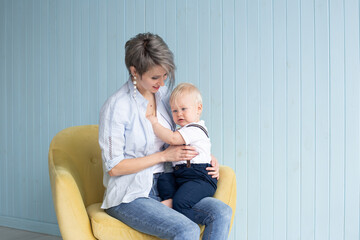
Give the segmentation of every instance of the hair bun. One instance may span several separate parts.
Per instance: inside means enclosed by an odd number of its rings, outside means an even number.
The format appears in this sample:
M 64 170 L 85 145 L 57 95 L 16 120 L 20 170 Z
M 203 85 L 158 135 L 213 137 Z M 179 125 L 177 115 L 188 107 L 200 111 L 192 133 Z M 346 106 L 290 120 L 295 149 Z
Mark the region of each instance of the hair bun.
M 145 40 L 144 38 L 143 47 L 146 48 L 148 43 L 149 43 L 150 39 L 146 38 Z

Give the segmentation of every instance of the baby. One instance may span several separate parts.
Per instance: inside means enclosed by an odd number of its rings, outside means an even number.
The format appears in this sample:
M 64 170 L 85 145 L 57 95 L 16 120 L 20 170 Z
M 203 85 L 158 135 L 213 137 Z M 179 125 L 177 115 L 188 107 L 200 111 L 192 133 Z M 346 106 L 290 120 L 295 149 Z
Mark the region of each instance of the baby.
M 165 173 L 160 176 L 158 180 L 158 190 L 164 204 L 175 209 L 191 219 L 194 219 L 194 213 L 191 208 L 203 198 L 213 196 L 217 187 L 217 179 L 210 176 L 206 168 L 211 166 L 211 155 L 210 151 L 211 147 L 211 143 L 204 121 L 200 119 L 202 111 L 202 98 L 198 89 L 193 85 L 189 83 L 181 83 L 173 91 L 170 97 L 170 105 L 174 122 L 182 128 L 174 132 L 158 123 L 157 117 L 153 116 L 147 116 L 151 123 L 155 134 L 163 141 L 171 145 L 178 145 L 185 144 L 195 147 L 199 154 L 190 161 L 185 161 L 173 162 L 174 173 Z

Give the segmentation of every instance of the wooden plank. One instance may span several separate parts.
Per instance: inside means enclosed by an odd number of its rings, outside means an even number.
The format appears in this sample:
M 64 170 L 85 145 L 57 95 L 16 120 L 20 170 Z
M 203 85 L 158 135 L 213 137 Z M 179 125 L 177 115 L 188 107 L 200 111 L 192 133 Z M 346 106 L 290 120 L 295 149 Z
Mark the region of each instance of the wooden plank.
M 329 95 L 329 42 L 328 35 L 329 37 L 328 7 L 327 3 L 325 2 L 319 4 L 315 4 L 315 60 L 316 96 L 315 101 L 316 105 L 316 172 L 315 187 L 316 191 L 315 200 L 315 240 L 329 239 L 329 221 L 325 221 L 329 218 L 329 161 L 330 128 Z
M 274 174 L 273 176 L 274 168 L 274 138 L 273 134 L 274 118 L 274 82 L 273 61 L 274 57 L 273 46 L 273 5 L 272 1 L 261 0 L 259 6 L 259 19 L 260 49 L 260 131 L 260 198 L 260 239 L 273 239 L 274 235 L 274 227 L 273 223 L 274 209 Z
M 344 234 L 343 239 L 349 240 L 352 239 L 360 239 L 360 204 L 360 191 L 359 187 L 360 183 L 360 152 L 359 148 L 360 144 L 360 96 L 360 59 L 359 14 L 359 1 L 353 0 L 344 2 L 344 47 L 345 52 L 344 56 L 345 84 L 345 149 L 344 158 L 345 156 L 344 202 Z
M 280 239 L 284 240 L 287 239 L 286 232 L 287 232 L 286 225 L 287 215 L 286 208 L 286 188 L 287 184 L 286 173 L 286 169 L 287 165 L 286 160 L 286 91 L 287 84 L 286 73 L 287 66 L 286 51 L 286 1 L 273 1 L 274 31 L 274 44 L 273 48 L 274 54 L 274 111 L 274 124 L 273 128 L 274 134 L 274 219 L 273 217 L 274 225 L 274 239 Z
M 247 30 L 248 26 L 247 21 L 247 1 L 242 0 L 240 1 L 235 1 L 234 11 L 235 13 L 235 35 L 235 78 L 236 76 L 235 86 L 236 96 L 235 94 L 236 113 L 236 158 L 235 169 L 237 180 L 237 205 L 234 225 L 233 230 L 235 239 L 247 239 L 248 229 L 247 230 L 248 212 L 248 163 L 247 140 L 248 136 L 247 98 L 247 46 L 248 42 L 247 35 Z
M 301 59 L 301 134 L 300 151 L 301 157 L 301 171 L 300 180 L 301 192 L 300 201 L 301 205 L 300 210 L 300 231 L 301 239 L 314 239 L 315 237 L 315 181 L 315 157 L 316 137 L 315 133 L 316 125 L 315 90 L 315 27 L 314 2 L 310 0 L 301 1 L 300 12 L 301 10 L 301 34 L 300 38 L 301 44 L 301 51 L 300 53 Z

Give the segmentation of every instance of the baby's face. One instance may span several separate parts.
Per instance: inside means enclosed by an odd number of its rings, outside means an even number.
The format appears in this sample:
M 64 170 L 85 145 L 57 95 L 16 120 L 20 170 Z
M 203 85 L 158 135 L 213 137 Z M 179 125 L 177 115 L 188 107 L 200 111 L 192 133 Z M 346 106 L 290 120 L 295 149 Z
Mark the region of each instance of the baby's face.
M 196 102 L 193 96 L 192 96 L 188 94 L 182 94 L 176 99 L 172 102 L 170 104 L 171 109 L 173 118 L 176 124 L 181 126 L 182 127 L 190 123 L 199 121 L 202 109 L 202 104 Z

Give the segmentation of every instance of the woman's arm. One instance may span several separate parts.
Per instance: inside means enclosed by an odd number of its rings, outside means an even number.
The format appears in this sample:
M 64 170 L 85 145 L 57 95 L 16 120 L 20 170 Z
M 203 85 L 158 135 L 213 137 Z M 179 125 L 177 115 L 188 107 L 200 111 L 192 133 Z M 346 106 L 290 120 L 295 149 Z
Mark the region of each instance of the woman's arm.
M 190 160 L 199 154 L 196 152 L 194 147 L 182 145 L 183 146 L 170 146 L 165 151 L 159 152 L 143 157 L 128 159 L 124 159 L 119 163 L 112 168 L 108 173 L 111 176 L 117 176 L 130 174 L 135 173 L 162 162 L 166 162 L 183 161 Z
M 108 173 L 110 176 L 114 176 L 125 175 L 135 173 L 162 162 L 165 162 L 163 158 L 162 156 L 161 158 L 161 152 L 159 152 L 154 154 L 143 157 L 128 159 L 124 159 L 119 163 L 112 168 Z
M 185 144 L 185 142 L 183 138 L 179 132 L 177 131 L 174 132 L 171 130 L 162 126 L 163 125 L 159 124 L 157 117 L 152 115 L 148 115 L 147 117 L 148 119 L 152 124 L 153 129 L 155 134 L 163 141 L 171 145 L 180 145 Z

